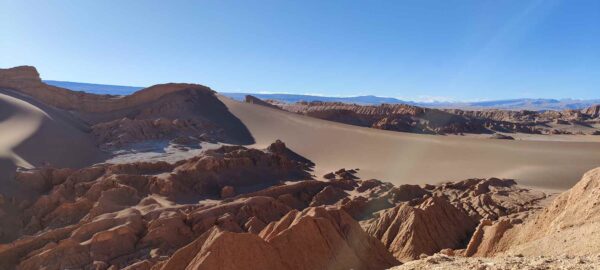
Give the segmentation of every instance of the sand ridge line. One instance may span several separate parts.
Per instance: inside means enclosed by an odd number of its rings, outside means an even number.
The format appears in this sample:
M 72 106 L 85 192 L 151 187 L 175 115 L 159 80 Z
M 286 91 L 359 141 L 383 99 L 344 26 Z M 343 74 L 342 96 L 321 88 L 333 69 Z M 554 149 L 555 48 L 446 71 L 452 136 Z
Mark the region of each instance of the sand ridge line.
M 12 97 L 6 95 L 0 94 L 0 103 L 3 106 L 7 106 L 12 115 L 8 116 L 4 121 L 0 122 L 0 157 L 4 157 L 12 159 L 18 167 L 32 168 L 33 166 L 27 161 L 13 152 L 13 149 L 30 137 L 38 130 L 42 123 L 43 118 L 46 117 L 50 118 L 44 111 L 22 100 Z

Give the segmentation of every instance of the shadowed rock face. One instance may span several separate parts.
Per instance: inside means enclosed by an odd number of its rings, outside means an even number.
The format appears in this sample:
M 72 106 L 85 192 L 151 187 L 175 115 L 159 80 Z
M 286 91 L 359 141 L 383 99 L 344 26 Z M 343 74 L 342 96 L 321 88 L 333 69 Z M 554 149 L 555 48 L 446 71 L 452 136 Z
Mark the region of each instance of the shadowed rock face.
M 159 253 L 170 254 L 214 226 L 219 226 L 233 232 L 250 231 L 256 233 L 269 222 L 277 220 L 291 210 L 288 206 L 272 198 L 259 196 L 220 203 L 197 204 L 199 198 L 218 198 L 223 187 L 234 187 L 239 194 L 277 184 L 283 181 L 311 178 L 307 171 L 312 166 L 289 158 L 284 154 L 290 152 L 281 141 L 268 148 L 278 151 L 249 149 L 239 146 L 225 146 L 219 149 L 207 151 L 201 156 L 173 164 L 163 162 L 108 165 L 99 165 L 79 170 L 45 168 L 16 173 L 15 181 L 16 187 L 23 192 L 0 198 L 0 214 L 3 221 L 15 221 L 17 226 L 3 226 L 0 231 L 4 241 L 23 235 L 11 244 L 0 244 L 0 269 L 10 268 L 18 263 L 22 269 L 36 269 L 46 265 L 49 269 L 88 266 L 94 261 L 115 261 L 128 265 L 129 259 L 120 257 L 125 255 L 137 258 L 150 251 L 146 247 L 154 247 Z M 189 205 L 179 205 L 174 202 L 183 200 L 194 202 Z M 40 248 L 39 253 L 25 255 Z
M 596 105 L 582 110 L 581 113 L 584 115 L 586 115 L 591 118 L 600 118 L 600 105 Z
M 281 110 L 281 108 L 266 101 L 261 100 L 261 99 L 251 95 L 246 95 L 244 101 L 247 103 L 255 104 L 263 106 Z

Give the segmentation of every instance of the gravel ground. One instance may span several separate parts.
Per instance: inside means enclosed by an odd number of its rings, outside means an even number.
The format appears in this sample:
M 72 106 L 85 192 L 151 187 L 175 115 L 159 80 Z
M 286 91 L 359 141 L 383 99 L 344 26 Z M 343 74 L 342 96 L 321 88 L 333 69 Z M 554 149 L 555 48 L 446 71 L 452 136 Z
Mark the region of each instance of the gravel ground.
M 497 270 L 528 270 L 559 269 L 563 270 L 572 269 L 600 269 L 600 254 L 593 256 L 547 256 L 525 257 L 519 255 L 488 258 L 476 258 L 454 257 L 438 254 L 417 260 L 409 262 L 403 265 L 392 268 L 389 270 L 432 270 L 437 269 L 452 270 L 456 269 Z

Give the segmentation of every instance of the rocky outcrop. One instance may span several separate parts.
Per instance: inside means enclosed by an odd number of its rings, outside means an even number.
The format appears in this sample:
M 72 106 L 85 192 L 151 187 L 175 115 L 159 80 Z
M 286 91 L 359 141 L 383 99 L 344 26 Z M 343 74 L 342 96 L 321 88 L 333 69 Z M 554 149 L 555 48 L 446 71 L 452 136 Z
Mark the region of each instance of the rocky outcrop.
M 561 194 L 550 204 L 539 211 L 537 215 L 523 221 L 506 218 L 493 222 L 482 223 L 480 236 L 469 244 L 468 255 L 475 256 L 489 256 L 501 253 L 523 254 L 531 256 L 540 255 L 559 255 L 563 254 L 576 255 L 583 255 L 596 254 L 600 244 L 596 235 L 597 229 L 600 225 L 600 175 L 600 169 L 594 169 L 584 175 L 581 181 L 570 190 Z
M 48 85 L 43 83 L 37 70 L 31 66 L 22 66 L 13 68 L 0 70 L 0 87 L 18 91 L 35 98 L 49 105 L 66 110 L 71 110 L 89 113 L 101 113 L 122 110 L 141 105 L 148 102 L 158 99 L 165 95 L 187 89 L 195 89 L 207 93 L 212 93 L 213 91 L 206 87 L 198 85 L 186 84 L 168 84 L 155 86 L 139 91 L 132 95 L 123 97 L 116 97 L 108 95 L 98 95 L 81 92 L 77 92 L 58 87 Z
M 380 239 L 392 254 L 401 261 L 407 261 L 419 258 L 421 254 L 431 255 L 445 248 L 457 249 L 463 247 L 468 240 L 476 225 L 464 212 L 450 204 L 447 200 L 439 197 L 430 197 L 416 207 L 408 204 L 402 204 L 391 209 L 383 211 L 379 216 L 363 225 L 368 233 Z
M 268 102 L 261 100 L 261 99 L 251 95 L 246 95 L 245 98 L 245 102 L 248 103 L 254 104 L 271 108 L 281 110 L 281 108 Z
M 581 111 L 581 113 L 591 118 L 600 118 L 600 105 L 594 105 L 596 106 L 592 106 Z
M 48 168 L 19 171 L 14 182 L 29 196 L 10 196 L 0 198 L 0 209 L 19 209 L 11 212 L 1 212 L 2 220 L 15 221 L 17 230 L 2 230 L 10 243 L 0 244 L 0 269 L 61 269 L 68 268 L 101 269 L 240 269 L 260 267 L 282 269 L 385 269 L 398 264 L 400 260 L 410 260 L 445 249 L 471 249 L 474 255 L 486 244 L 494 220 L 519 220 L 544 195 L 518 187 L 514 181 L 499 179 L 473 179 L 434 186 L 403 185 L 399 186 L 373 179 L 365 180 L 358 178 L 357 170 L 341 169 L 332 173 L 333 177 L 325 181 L 310 179 L 313 163 L 289 149 L 279 140 L 263 150 L 231 145 L 201 152 L 198 156 L 175 162 L 139 162 L 119 164 L 101 164 L 78 170 Z M 469 235 L 477 229 L 479 242 L 468 247 Z M 481 219 L 491 220 L 483 225 L 477 226 Z
M 190 138 L 195 139 L 198 143 L 206 138 L 211 138 L 207 140 L 214 140 L 225 133 L 222 129 L 214 129 L 210 123 L 191 119 L 186 120 L 161 118 L 151 119 L 141 119 L 133 120 L 126 117 L 121 119 L 97 124 L 92 127 L 92 134 L 96 137 L 98 142 L 104 147 L 117 149 L 124 146 L 137 142 L 152 141 L 161 141 L 170 140 L 174 138 Z M 206 133 L 210 131 L 210 135 Z
M 402 262 L 420 258 L 421 254 L 430 255 L 445 249 L 463 249 L 481 237 L 481 224 L 490 225 L 492 221 L 502 218 L 512 218 L 515 222 L 525 217 L 533 210 L 538 208 L 537 203 L 545 197 L 544 193 L 521 188 L 512 180 L 492 179 L 472 179 L 435 186 L 428 185 L 423 188 L 416 186 L 405 185 L 391 189 L 396 198 L 393 204 L 398 206 L 372 213 L 372 218 L 364 219 L 361 224 L 365 230 L 383 242 L 391 253 Z M 376 190 L 372 186 L 370 190 Z
M 495 220 L 505 216 L 513 216 L 518 217 L 522 215 L 528 215 L 532 210 L 539 209 L 538 202 L 546 198 L 546 194 L 542 192 L 524 188 L 517 185 L 514 180 L 508 179 L 488 178 L 490 179 L 471 179 L 443 184 L 436 186 L 431 186 L 430 192 L 439 196 L 445 196 L 449 202 L 469 215 L 473 220 L 478 221 L 484 219 Z
M 56 228 L 74 224 L 83 219 L 89 220 L 106 213 L 116 212 L 140 203 L 145 196 L 158 195 L 174 201 L 183 201 L 209 197 L 215 198 L 235 196 L 235 192 L 242 193 L 264 188 L 287 180 L 310 179 L 308 171 L 311 165 L 290 159 L 285 155 L 266 150 L 264 151 L 242 147 L 225 146 L 219 149 L 206 151 L 204 155 L 172 164 L 164 162 L 148 163 L 141 162 L 128 164 L 99 165 L 77 171 L 69 169 L 54 169 L 48 168 L 19 172 L 15 178 L 23 190 L 22 195 L 4 198 L 3 208 L 13 208 L 23 210 L 10 215 L 18 215 L 18 220 L 22 220 L 21 234 L 31 234 L 47 228 Z M 7 239 L 11 239 L 7 227 L 1 229 L 0 233 Z M 278 142 L 278 147 L 285 150 L 285 144 Z
M 355 221 L 343 211 L 323 208 L 310 208 L 301 212 L 292 211 L 278 221 L 270 224 L 258 234 L 226 232 L 217 227 L 208 231 L 189 245 L 176 252 L 168 261 L 161 265 L 161 269 L 290 269 L 386 269 L 399 263 L 387 252 L 380 242 L 365 233 Z
M 467 132 L 472 133 L 480 133 L 488 131 L 479 124 L 466 118 L 448 113 L 439 110 L 422 108 L 410 105 L 396 104 L 393 105 L 387 104 L 376 106 L 364 106 L 353 104 L 348 104 L 333 102 L 300 102 L 295 104 L 291 104 L 279 105 L 282 109 L 318 118 L 355 125 L 390 130 L 408 132 L 434 134 L 459 133 Z
M 495 133 L 496 132 L 542 134 L 574 134 L 580 132 L 577 128 L 572 129 L 554 126 L 550 124 L 582 126 L 590 129 L 590 121 L 598 118 L 598 108 L 594 107 L 579 111 L 572 110 L 539 112 L 533 111 L 488 110 L 472 111 L 453 109 L 433 109 L 404 104 L 363 105 L 335 102 L 322 102 L 318 101 L 290 103 L 283 103 L 275 101 L 264 101 L 252 96 L 245 102 L 267 106 L 271 106 L 288 111 L 322 119 L 354 125 L 394 131 L 431 134 Z
M 509 180 L 479 179 L 433 186 L 402 185 L 398 187 L 377 180 L 333 179 L 328 181 L 306 180 L 292 183 L 270 182 L 268 187 L 252 192 L 245 188 L 254 175 L 262 175 L 263 169 L 282 172 L 294 172 L 299 168 L 306 168 L 306 164 L 288 159 L 283 142 L 277 142 L 264 151 L 230 146 L 206 152 L 201 156 L 174 164 L 164 163 L 139 163 L 97 166 L 77 171 L 50 171 L 40 174 L 30 172 L 20 176 L 21 181 L 32 187 L 51 191 L 32 203 L 24 204 L 22 220 L 27 226 L 23 233 L 35 236 L 23 236 L 11 243 L 0 245 L 0 269 L 11 269 L 16 265 L 21 269 L 37 269 L 43 266 L 54 268 L 99 268 L 156 269 L 190 268 L 200 269 L 242 269 L 259 266 L 282 269 L 385 269 L 397 264 L 399 260 L 409 260 L 447 248 L 465 248 L 470 234 L 475 228 L 479 218 L 510 214 L 529 192 L 518 188 Z M 221 188 L 205 189 L 190 183 L 192 179 L 200 183 L 208 181 Z M 246 177 L 235 178 L 239 168 Z M 182 201 L 186 194 L 200 196 Z M 500 202 L 508 208 L 501 211 L 497 209 Z M 211 200 L 204 200 L 208 189 Z M 286 174 L 272 174 L 280 178 Z M 237 178 L 243 185 L 235 185 Z M 506 196 L 503 200 L 495 196 Z

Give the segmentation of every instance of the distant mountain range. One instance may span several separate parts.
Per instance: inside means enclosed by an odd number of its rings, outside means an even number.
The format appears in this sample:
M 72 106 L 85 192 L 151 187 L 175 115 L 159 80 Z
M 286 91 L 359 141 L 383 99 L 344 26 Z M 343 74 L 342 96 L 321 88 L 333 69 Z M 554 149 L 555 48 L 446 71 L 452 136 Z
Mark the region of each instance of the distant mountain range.
M 507 100 L 499 100 L 475 102 L 446 102 L 424 103 L 418 103 L 419 106 L 434 108 L 455 109 L 475 110 L 488 109 L 519 110 L 530 110 L 534 111 L 555 110 L 578 109 L 584 109 L 600 103 L 600 99 L 587 100 L 565 99 L 509 99 Z
M 361 105 L 376 105 L 384 103 L 393 104 L 406 104 L 431 108 L 460 109 L 470 110 L 493 109 L 516 110 L 531 110 L 535 111 L 550 110 L 583 109 L 596 104 L 600 104 L 600 99 L 590 100 L 560 99 L 562 100 L 552 99 L 513 99 L 475 102 L 417 102 L 401 100 L 395 98 L 374 96 L 370 95 L 366 96 L 344 97 L 331 97 L 308 95 L 284 94 L 264 94 L 242 93 L 220 93 L 223 95 L 240 101 L 244 100 L 246 95 L 252 95 L 264 100 L 269 99 L 276 100 L 288 103 L 293 103 L 301 101 L 315 101 L 334 102 L 353 103 Z
M 266 94 L 244 93 L 228 93 L 224 92 L 219 94 L 221 94 L 236 100 L 244 100 L 246 95 L 251 95 L 264 100 L 269 99 L 276 100 L 287 103 L 293 103 L 301 101 L 314 101 L 333 102 L 354 103 L 362 105 L 370 105 L 386 103 L 391 104 L 416 104 L 418 103 L 401 100 L 394 98 L 373 96 L 373 95 L 349 97 L 333 97 L 309 95 L 285 94 Z
M 600 104 L 600 99 L 588 100 L 566 99 L 514 99 L 472 102 L 417 102 L 409 101 L 388 97 L 380 97 L 372 95 L 349 97 L 333 97 L 310 95 L 286 94 L 236 93 L 220 92 L 220 94 L 236 100 L 243 101 L 246 95 L 252 95 L 261 99 L 270 99 L 277 100 L 282 102 L 291 103 L 302 101 L 315 101 L 334 102 L 353 103 L 363 105 L 376 105 L 384 103 L 391 104 L 406 104 L 431 108 L 450 108 L 471 110 L 486 109 L 527 110 L 539 111 L 548 110 L 583 109 L 596 104 Z M 66 88 L 72 90 L 98 94 L 125 95 L 130 94 L 143 88 L 143 87 L 108 85 L 84 83 L 60 81 L 46 80 L 45 83 L 56 86 Z

